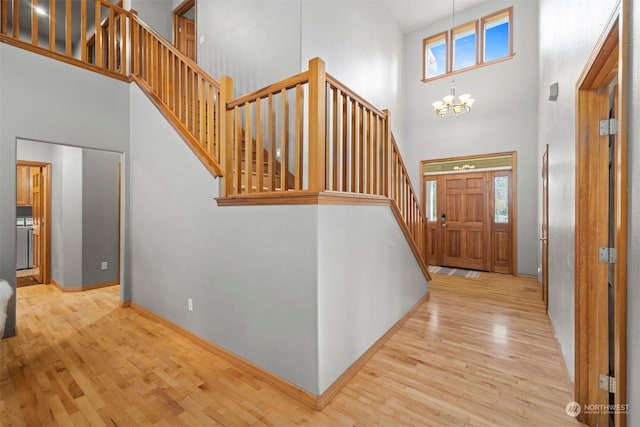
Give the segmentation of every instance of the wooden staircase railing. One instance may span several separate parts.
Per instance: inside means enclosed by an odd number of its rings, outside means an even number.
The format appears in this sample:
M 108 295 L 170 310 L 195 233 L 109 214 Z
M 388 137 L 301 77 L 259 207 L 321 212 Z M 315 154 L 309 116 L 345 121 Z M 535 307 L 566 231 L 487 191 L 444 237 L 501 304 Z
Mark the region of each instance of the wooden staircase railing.
M 133 12 L 131 22 L 131 76 L 146 92 L 174 127 L 188 143 L 191 149 L 214 176 L 222 176 L 223 172 L 219 164 L 220 154 L 219 134 L 220 122 L 220 84 L 199 67 L 194 62 L 139 19 Z
M 213 176 L 221 176 L 223 171 L 219 164 L 220 154 L 220 84 L 137 17 L 137 12 L 128 10 L 106 0 L 78 0 L 48 1 L 45 8 L 36 0 L 0 0 L 0 41 L 122 80 L 136 82 L 155 104 Z M 20 17 L 26 13 L 30 14 L 29 25 L 21 25 Z M 57 31 L 59 23 L 64 31 Z
M 137 12 L 127 10 L 106 0 L 67 0 L 47 2 L 48 10 L 44 10 L 36 0 L 0 0 L 0 41 L 126 81 L 135 81 L 155 104 L 213 176 L 224 176 L 219 203 L 228 205 L 230 199 L 267 197 L 270 203 L 279 203 L 276 199 L 283 196 L 339 195 L 379 202 L 388 200 L 425 274 L 429 278 L 426 259 L 426 219 L 391 131 L 389 112 L 378 109 L 326 72 L 324 62 L 317 58 L 309 61 L 309 70 L 250 94 L 232 100 L 233 80 L 227 76 L 219 83 L 137 17 Z M 30 15 L 29 26 L 21 26 L 20 17 L 26 9 Z M 63 35 L 56 31 L 60 18 L 64 24 Z M 46 21 L 48 31 L 43 31 L 42 21 Z
M 223 156 L 225 173 L 220 204 L 238 204 L 260 202 L 275 203 L 283 197 L 303 199 L 304 195 L 325 194 L 339 194 L 356 198 L 367 197 L 371 200 L 388 199 L 397 218 L 426 276 L 430 277 L 428 273 L 426 242 L 426 218 L 391 131 L 389 111 L 378 109 L 326 72 L 323 61 L 317 58 L 309 61 L 309 70 L 226 103 L 225 130 L 222 151 L 232 154 Z M 292 185 L 279 185 L 278 167 L 293 174 Z M 243 148 L 247 139 L 259 147 L 264 147 L 265 157 L 259 149 L 255 152 L 256 160 L 252 163 L 251 151 Z M 221 81 L 226 93 L 232 93 L 233 81 L 226 77 Z M 264 175 L 257 169 L 264 161 L 266 169 Z

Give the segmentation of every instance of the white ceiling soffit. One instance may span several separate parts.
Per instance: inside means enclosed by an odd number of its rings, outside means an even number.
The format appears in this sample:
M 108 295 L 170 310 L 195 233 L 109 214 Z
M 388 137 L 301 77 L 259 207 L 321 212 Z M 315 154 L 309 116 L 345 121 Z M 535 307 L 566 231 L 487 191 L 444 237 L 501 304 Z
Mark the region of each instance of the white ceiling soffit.
M 451 19 L 452 13 L 452 0 L 384 0 L 396 20 L 404 33 L 410 32 L 446 18 Z M 455 0 L 455 8 L 456 14 L 461 11 L 485 3 L 490 0 Z M 456 22 L 457 25 L 462 22 Z

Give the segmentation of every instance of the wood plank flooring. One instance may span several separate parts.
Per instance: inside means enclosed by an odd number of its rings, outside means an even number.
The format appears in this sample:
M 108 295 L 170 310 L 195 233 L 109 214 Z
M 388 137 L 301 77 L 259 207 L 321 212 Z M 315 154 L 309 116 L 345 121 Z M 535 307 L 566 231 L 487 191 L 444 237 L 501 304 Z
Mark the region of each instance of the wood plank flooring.
M 119 308 L 119 286 L 78 293 L 63 293 L 51 285 L 18 288 L 18 336 L 0 341 L 0 426 L 74 425 L 161 426 L 261 425 L 360 426 L 563 426 L 580 425 L 563 410 L 569 399 L 566 377 L 535 280 L 483 273 L 480 279 L 467 279 L 434 274 L 430 301 L 423 305 L 365 366 L 322 412 L 316 412 L 207 352 L 181 336 L 127 308 Z

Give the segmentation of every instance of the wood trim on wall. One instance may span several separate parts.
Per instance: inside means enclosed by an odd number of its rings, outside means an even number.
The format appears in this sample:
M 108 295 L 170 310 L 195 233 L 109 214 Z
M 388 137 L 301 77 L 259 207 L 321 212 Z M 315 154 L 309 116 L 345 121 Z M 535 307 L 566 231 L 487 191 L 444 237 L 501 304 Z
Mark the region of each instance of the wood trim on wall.
M 51 279 L 49 283 L 57 287 L 60 291 L 65 292 L 80 292 L 85 291 L 107 287 L 120 285 L 118 281 L 105 282 L 87 285 L 68 287 L 70 286 L 64 286 L 60 284 L 55 280 Z
M 428 292 L 416 302 L 413 307 L 384 334 L 329 386 L 325 392 L 318 396 L 303 389 L 257 365 L 219 346 L 200 337 L 167 319 L 131 301 L 122 302 L 122 307 L 130 307 L 141 315 L 170 329 L 207 351 L 249 374 L 254 376 L 294 399 L 317 411 L 322 410 L 377 352 L 403 325 L 421 306 L 429 300 L 430 292 Z
M 603 342 L 602 334 L 608 335 L 608 330 L 602 330 L 602 323 L 608 325 L 607 321 L 599 322 L 599 315 L 608 317 L 608 264 L 599 263 L 597 257 L 598 247 L 608 242 L 608 218 L 603 225 L 600 197 L 604 194 L 608 197 L 608 152 L 604 164 L 602 148 L 606 145 L 608 151 L 608 136 L 599 136 L 599 119 L 608 118 L 609 102 L 609 84 L 617 74 L 618 83 L 616 109 L 618 121 L 617 148 L 613 161 L 616 171 L 614 189 L 615 210 L 613 240 L 618 254 L 614 269 L 614 358 L 613 362 L 616 379 L 614 402 L 618 407 L 627 404 L 626 381 L 627 321 L 627 215 L 628 203 L 627 194 L 628 172 L 627 162 L 628 150 L 628 66 L 630 0 L 619 0 L 616 5 L 576 84 L 576 189 L 575 274 L 575 399 L 579 404 L 600 403 L 599 399 L 608 401 L 598 389 L 597 379 L 600 356 L 604 352 L 608 353 L 608 339 Z M 627 415 L 625 411 L 614 412 L 615 427 L 625 426 Z M 593 423 L 601 421 L 600 414 L 581 414 L 579 419 Z

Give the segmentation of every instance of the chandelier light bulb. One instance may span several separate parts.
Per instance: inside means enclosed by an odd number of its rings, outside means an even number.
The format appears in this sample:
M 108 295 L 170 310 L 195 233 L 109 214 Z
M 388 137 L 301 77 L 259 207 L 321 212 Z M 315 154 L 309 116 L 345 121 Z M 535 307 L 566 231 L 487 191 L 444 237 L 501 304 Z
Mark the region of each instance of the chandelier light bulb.
M 469 113 L 473 104 L 476 100 L 471 97 L 471 94 L 467 93 L 459 96 L 457 100 L 455 94 L 455 81 L 452 81 L 450 88 L 450 95 L 443 96 L 442 101 L 437 101 L 432 104 L 436 113 L 442 117 L 458 117 L 459 115 Z

